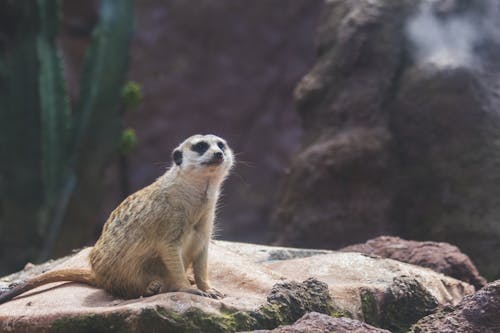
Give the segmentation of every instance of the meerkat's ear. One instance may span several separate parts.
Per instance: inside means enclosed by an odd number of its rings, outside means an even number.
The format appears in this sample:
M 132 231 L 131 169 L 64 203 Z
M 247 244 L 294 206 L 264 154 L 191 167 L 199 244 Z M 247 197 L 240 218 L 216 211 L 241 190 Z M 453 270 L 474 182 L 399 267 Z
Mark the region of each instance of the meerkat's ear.
M 174 150 L 173 154 L 172 152 L 172 157 L 177 166 L 182 164 L 183 157 L 183 155 L 182 151 L 178 150 Z

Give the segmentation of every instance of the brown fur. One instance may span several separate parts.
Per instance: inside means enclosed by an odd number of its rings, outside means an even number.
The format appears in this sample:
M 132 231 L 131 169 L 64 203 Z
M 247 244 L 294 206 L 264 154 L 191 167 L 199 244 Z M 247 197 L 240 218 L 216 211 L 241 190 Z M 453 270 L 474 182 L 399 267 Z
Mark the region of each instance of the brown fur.
M 48 272 L 34 278 L 18 285 L 6 292 L 0 295 L 0 304 L 5 302 L 27 291 L 48 283 L 67 281 L 77 282 L 95 285 L 95 280 L 91 271 L 82 269 L 67 269 L 65 270 L 60 270 Z
M 61 281 L 72 281 L 85 283 L 102 288 L 114 295 L 125 298 L 154 295 L 161 292 L 182 291 L 210 297 L 221 297 L 221 293 L 210 287 L 208 279 L 208 247 L 212 232 L 220 186 L 233 164 L 233 155 L 224 140 L 213 135 L 195 135 L 185 141 L 175 149 L 182 152 L 182 161 L 180 165 L 175 164 L 155 182 L 125 199 L 111 214 L 103 228 L 102 234 L 89 254 L 92 271 L 67 269 L 45 273 L 16 287 L 0 296 L 0 304 L 26 291 L 46 283 Z M 191 149 L 192 145 L 203 140 L 209 144 L 208 150 L 201 155 Z M 186 269 L 192 267 L 198 289 L 192 288 L 186 274 Z M 210 164 L 216 152 L 224 152 L 223 161 L 218 164 Z M 224 150 L 217 146 L 224 142 Z

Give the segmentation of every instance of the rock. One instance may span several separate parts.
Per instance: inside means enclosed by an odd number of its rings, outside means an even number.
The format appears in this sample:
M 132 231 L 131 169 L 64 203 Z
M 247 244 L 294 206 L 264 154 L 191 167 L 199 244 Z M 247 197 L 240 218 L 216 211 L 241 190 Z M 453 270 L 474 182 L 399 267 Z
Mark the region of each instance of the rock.
M 407 265 L 403 270 L 401 266 L 395 266 L 396 261 L 348 253 L 343 257 L 339 252 L 326 255 L 320 255 L 302 259 L 296 259 L 268 264 L 266 266 L 278 271 L 291 279 L 296 279 L 302 276 L 311 276 L 327 283 L 335 303 L 339 310 L 354 318 L 375 326 L 385 328 L 395 332 L 403 332 L 409 327 L 408 323 L 415 322 L 419 318 L 433 312 L 439 304 L 453 303 L 453 292 L 441 293 L 442 286 L 447 284 L 444 280 L 434 281 L 424 278 L 423 272 L 431 272 L 430 270 L 414 271 L 417 266 Z M 462 284 L 469 286 L 466 293 L 472 292 L 473 287 L 466 284 Z M 356 280 L 360 278 L 365 282 L 359 284 Z M 464 291 L 459 291 L 460 295 Z
M 318 312 L 337 317 L 346 316 L 378 326 L 402 332 L 419 319 L 433 312 L 438 305 L 457 304 L 466 295 L 473 293 L 473 286 L 427 269 L 384 258 L 352 253 L 284 248 L 216 241 L 212 244 L 209 258 L 211 265 L 210 276 L 213 286 L 227 295 L 223 300 L 216 300 L 183 293 L 167 293 L 145 298 L 126 300 L 114 298 L 102 290 L 76 283 L 60 283 L 43 286 L 0 306 L 0 331 L 33 332 L 86 332 L 173 331 L 228 332 L 242 330 L 273 329 L 281 325 L 292 324 L 308 312 Z M 63 261 L 56 261 L 49 269 L 65 267 L 88 267 L 87 255 L 90 249 L 85 249 Z M 0 288 L 32 274 L 36 268 L 0 279 Z
M 487 278 L 500 277 L 500 225 L 497 220 L 500 213 L 500 88 L 500 38 L 497 23 L 500 19 L 500 2 L 492 0 L 457 1 L 453 0 L 370 0 L 348 1 L 326 1 L 318 31 L 317 60 L 315 66 L 302 79 L 295 91 L 295 99 L 305 130 L 301 146 L 293 159 L 274 215 L 272 241 L 280 245 L 327 248 L 339 248 L 384 234 L 398 235 L 412 239 L 429 239 L 457 244 L 473 261 Z M 457 38 L 454 28 L 463 29 Z
M 434 314 L 428 316 L 420 320 L 411 328 L 410 333 L 429 333 L 433 332 L 448 333 L 467 333 L 471 332 L 492 333 L 500 332 L 500 279 L 489 284 L 485 287 L 474 294 L 466 297 L 455 307 L 444 307 Z
M 252 333 L 300 333 L 304 332 L 311 333 L 322 333 L 326 332 L 333 333 L 343 333 L 347 332 L 358 333 L 390 333 L 389 331 L 371 326 L 365 323 L 352 319 L 343 317 L 341 318 L 334 318 L 327 315 L 315 312 L 309 312 L 292 325 L 281 326 L 273 330 L 260 330 L 252 331 Z
M 382 236 L 370 240 L 362 244 L 357 244 L 345 247 L 339 251 L 352 252 L 358 252 L 376 255 L 428 268 L 441 273 L 466 282 L 475 286 L 477 290 L 486 285 L 487 281 L 481 276 L 468 256 L 463 253 L 456 247 L 448 243 L 436 242 L 422 242 L 405 240 L 398 237 Z
M 391 223 L 391 212 L 396 183 L 393 178 L 396 168 L 395 157 L 391 151 L 393 139 L 384 102 L 393 88 L 393 79 L 400 66 L 400 60 L 403 54 L 401 28 L 406 12 L 403 1 L 329 1 L 325 5 L 317 36 L 317 63 L 303 78 L 295 90 L 295 99 L 305 130 L 301 148 L 292 161 L 273 220 L 273 240 L 278 244 L 308 247 L 337 248 L 365 240 L 380 233 L 387 234 L 394 233 L 396 229 Z

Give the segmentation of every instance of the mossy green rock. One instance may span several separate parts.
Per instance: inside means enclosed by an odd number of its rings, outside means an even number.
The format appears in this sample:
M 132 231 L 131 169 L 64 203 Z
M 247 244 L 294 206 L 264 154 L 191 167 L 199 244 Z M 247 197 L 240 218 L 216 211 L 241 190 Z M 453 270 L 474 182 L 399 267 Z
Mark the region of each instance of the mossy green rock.
M 363 321 L 375 326 L 402 331 L 424 316 L 430 313 L 440 304 L 456 304 L 466 295 L 474 292 L 472 286 L 429 270 L 387 259 L 351 253 L 271 247 L 258 245 L 217 241 L 212 244 L 210 255 L 210 276 L 213 286 L 224 293 L 227 297 L 217 300 L 184 293 L 167 293 L 145 298 L 126 300 L 118 299 L 97 288 L 75 283 L 61 283 L 44 286 L 0 306 L 0 331 L 12 330 L 16 332 L 228 332 L 263 329 L 273 329 L 281 325 L 292 324 L 305 314 L 311 312 L 323 313 L 333 317 L 349 317 Z M 43 266 L 44 270 L 65 267 L 88 267 L 88 248 L 72 256 Z M 32 272 L 40 272 L 36 266 L 0 280 L 0 288 L 7 288 L 8 284 L 33 276 Z

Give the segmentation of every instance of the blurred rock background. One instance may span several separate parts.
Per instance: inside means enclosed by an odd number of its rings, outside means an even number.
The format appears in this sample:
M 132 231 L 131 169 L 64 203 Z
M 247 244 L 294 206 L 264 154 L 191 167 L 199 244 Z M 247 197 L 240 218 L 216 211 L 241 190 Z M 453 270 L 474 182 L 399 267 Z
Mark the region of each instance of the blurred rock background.
M 376 1 L 331 1 L 325 6 L 319 28 L 317 50 L 317 62 L 296 88 L 295 98 L 305 129 L 299 152 L 295 155 L 273 221 L 273 238 L 280 244 L 312 247 L 335 248 L 384 234 L 400 235 L 409 239 L 445 241 L 459 246 L 488 278 L 500 277 L 500 189 L 500 67 L 497 60 L 500 53 L 500 4 L 495 1 L 401 1 L 380 0 Z

